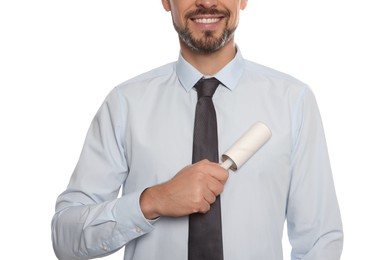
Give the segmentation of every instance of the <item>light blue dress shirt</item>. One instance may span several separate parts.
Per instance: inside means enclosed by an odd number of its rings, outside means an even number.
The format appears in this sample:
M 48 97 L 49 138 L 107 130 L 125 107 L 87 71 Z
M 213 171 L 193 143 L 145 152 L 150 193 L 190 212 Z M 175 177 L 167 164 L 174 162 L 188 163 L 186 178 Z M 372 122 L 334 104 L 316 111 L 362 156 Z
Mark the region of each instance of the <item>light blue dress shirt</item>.
M 140 209 L 139 198 L 144 188 L 170 180 L 179 170 L 191 163 L 194 118 L 197 93 L 192 87 L 203 75 L 180 56 L 179 60 L 136 77 L 118 86 L 109 94 L 94 118 L 86 138 L 80 158 L 67 189 L 59 196 L 52 224 L 53 247 L 59 259 L 66 260 L 99 257 L 112 253 L 125 246 L 125 260 L 187 260 L 188 217 L 162 217 L 153 221 L 145 219 Z M 313 93 L 306 85 L 287 75 L 243 59 L 239 49 L 235 58 L 214 76 L 222 82 L 213 98 L 217 114 L 220 155 L 256 121 L 264 122 L 272 130 L 272 137 L 238 172 L 230 172 L 230 176 L 221 195 L 224 255 L 224 260 L 281 260 L 283 256 L 281 241 L 285 219 L 292 248 L 292 259 L 316 260 L 321 259 L 334 260 L 339 258 L 342 250 L 343 236 L 342 225 L 320 116 Z M 122 186 L 122 196 L 117 197 Z

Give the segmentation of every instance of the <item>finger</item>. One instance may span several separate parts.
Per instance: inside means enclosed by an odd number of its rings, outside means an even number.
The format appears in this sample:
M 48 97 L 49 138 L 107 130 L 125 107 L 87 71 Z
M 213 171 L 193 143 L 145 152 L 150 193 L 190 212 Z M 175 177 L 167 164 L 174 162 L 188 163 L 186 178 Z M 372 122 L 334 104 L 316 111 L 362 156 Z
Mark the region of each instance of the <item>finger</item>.
M 228 171 L 223 168 L 217 163 L 211 162 L 207 160 L 203 160 L 193 165 L 197 167 L 198 171 L 199 171 L 213 177 L 223 184 L 227 182 L 228 176 L 229 176 Z
M 211 164 L 210 164 L 208 168 L 207 167 L 208 172 L 213 178 L 217 179 L 220 183 L 225 184 L 229 176 L 229 175 L 228 171 L 223 168 L 218 164 L 217 163 L 213 163 Z
M 216 196 L 213 191 L 212 191 L 208 189 L 206 189 L 203 193 L 203 197 L 205 201 L 209 204 L 211 204 L 215 202 L 216 198 Z
M 224 189 L 224 185 L 219 181 L 214 178 L 210 178 L 207 184 L 208 189 L 213 192 L 214 195 L 217 196 L 222 193 Z
M 210 209 L 211 208 L 210 203 L 208 203 L 205 199 L 204 201 L 201 205 L 199 209 L 198 213 L 207 213 Z

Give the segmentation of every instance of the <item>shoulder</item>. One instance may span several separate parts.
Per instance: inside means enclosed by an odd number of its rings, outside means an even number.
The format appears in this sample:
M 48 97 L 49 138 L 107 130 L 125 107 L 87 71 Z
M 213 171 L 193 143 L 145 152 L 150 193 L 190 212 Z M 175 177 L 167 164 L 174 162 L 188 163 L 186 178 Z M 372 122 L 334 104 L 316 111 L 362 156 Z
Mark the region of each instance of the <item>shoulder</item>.
M 309 85 L 298 79 L 289 74 L 280 71 L 257 63 L 249 60 L 245 60 L 245 77 L 252 82 L 256 82 L 257 87 L 261 88 L 269 94 L 273 94 L 281 96 L 289 97 L 295 99 L 302 97 L 302 96 L 312 92 L 312 91 Z
M 132 101 L 130 102 L 140 103 L 146 97 L 152 95 L 157 94 L 162 91 L 164 87 L 169 86 L 168 81 L 176 76 L 176 69 L 175 71 L 176 62 L 173 62 L 166 64 L 138 75 L 123 82 L 114 87 L 107 95 L 105 101 L 106 103 L 114 105 L 118 105 L 125 104 L 127 99 Z
M 292 76 L 291 75 L 277 70 L 257 63 L 249 60 L 245 60 L 245 65 L 247 73 L 251 76 L 266 79 L 271 81 L 283 83 L 289 85 L 300 85 L 303 87 L 307 87 L 307 84 Z
M 130 88 L 138 86 L 143 86 L 147 85 L 152 81 L 162 81 L 166 78 L 170 78 L 171 76 L 175 74 L 175 70 L 176 62 L 172 62 L 156 68 L 141 74 L 127 80 L 117 86 L 117 88 L 122 89 Z

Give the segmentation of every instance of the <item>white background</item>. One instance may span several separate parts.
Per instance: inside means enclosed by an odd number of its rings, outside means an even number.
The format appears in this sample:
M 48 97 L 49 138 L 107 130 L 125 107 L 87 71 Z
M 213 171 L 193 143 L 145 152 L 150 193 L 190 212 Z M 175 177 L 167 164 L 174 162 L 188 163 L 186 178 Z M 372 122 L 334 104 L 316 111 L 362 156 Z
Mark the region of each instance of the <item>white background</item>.
M 78 158 L 88 126 L 104 98 L 113 87 L 133 76 L 176 59 L 178 55 L 178 40 L 171 24 L 170 14 L 164 11 L 159 1 L 104 0 L 75 0 L 57 1 L 1 0 L 0 9 L 0 184 L 1 211 L 0 216 L 2 242 L 0 246 L 2 254 L 10 255 L 6 259 L 55 259 L 51 246 L 50 224 L 56 198 L 65 188 Z M 236 35 L 236 40 L 246 58 L 293 75 L 310 85 L 316 94 L 324 122 L 337 192 L 341 209 L 345 231 L 345 244 L 342 260 L 366 259 L 390 259 L 389 246 L 390 221 L 389 205 L 390 195 L 389 168 L 390 126 L 389 78 L 390 70 L 389 7 L 382 0 L 274 0 L 270 1 L 250 0 L 247 8 L 241 15 L 241 23 Z M 123 250 L 105 259 L 121 259 Z

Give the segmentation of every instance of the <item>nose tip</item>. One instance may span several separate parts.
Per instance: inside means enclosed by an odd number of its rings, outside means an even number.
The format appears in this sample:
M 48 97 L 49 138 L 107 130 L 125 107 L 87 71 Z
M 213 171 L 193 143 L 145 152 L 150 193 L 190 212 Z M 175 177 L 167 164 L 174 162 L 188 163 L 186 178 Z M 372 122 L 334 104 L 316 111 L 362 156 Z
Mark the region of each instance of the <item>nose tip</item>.
M 196 6 L 205 8 L 209 8 L 217 6 L 218 0 L 196 0 Z

